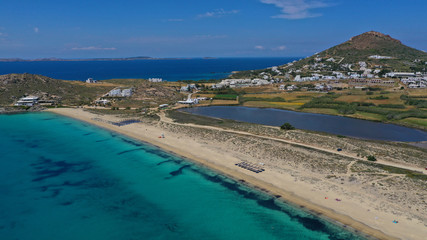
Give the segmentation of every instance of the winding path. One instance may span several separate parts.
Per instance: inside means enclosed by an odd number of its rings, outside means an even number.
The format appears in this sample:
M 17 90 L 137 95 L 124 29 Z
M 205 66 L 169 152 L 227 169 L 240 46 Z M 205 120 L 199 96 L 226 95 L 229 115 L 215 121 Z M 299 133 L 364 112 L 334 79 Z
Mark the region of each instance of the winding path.
M 272 140 L 281 142 L 297 146 L 302 147 L 313 149 L 319 151 L 341 156 L 350 158 L 361 161 L 368 161 L 365 159 L 357 156 L 357 155 L 345 152 L 338 152 L 335 150 L 327 149 L 307 144 L 288 140 L 283 139 L 274 137 L 258 135 L 242 131 L 233 130 L 210 126 L 199 125 L 190 123 L 175 123 L 172 119 L 167 117 L 163 111 L 159 113 L 161 123 L 162 122 L 177 125 L 185 126 L 189 126 L 202 129 L 207 129 L 220 131 L 224 132 L 231 133 L 263 139 L 268 140 Z M 379 159 L 377 159 L 376 164 L 387 166 L 395 167 L 407 170 L 414 171 L 427 175 L 427 170 L 421 168 L 399 163 L 396 163 Z

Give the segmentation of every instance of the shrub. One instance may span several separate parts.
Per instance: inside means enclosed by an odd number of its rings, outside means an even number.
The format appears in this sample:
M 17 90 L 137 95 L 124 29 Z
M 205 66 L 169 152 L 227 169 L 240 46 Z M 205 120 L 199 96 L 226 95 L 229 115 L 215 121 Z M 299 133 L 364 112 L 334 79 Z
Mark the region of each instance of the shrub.
M 224 100 L 236 100 L 236 99 L 238 95 L 234 94 L 218 94 L 214 96 L 213 99 Z
M 293 130 L 296 128 L 294 127 L 289 123 L 284 123 L 280 128 L 283 130 Z
M 370 161 L 377 161 L 376 157 L 372 155 L 368 155 L 370 156 L 367 156 L 367 160 Z
M 383 100 L 388 99 L 390 98 L 382 95 L 376 97 L 372 97 L 369 99 L 378 100 Z
M 382 108 L 392 108 L 401 109 L 405 109 L 405 106 L 401 104 L 379 104 L 378 106 Z

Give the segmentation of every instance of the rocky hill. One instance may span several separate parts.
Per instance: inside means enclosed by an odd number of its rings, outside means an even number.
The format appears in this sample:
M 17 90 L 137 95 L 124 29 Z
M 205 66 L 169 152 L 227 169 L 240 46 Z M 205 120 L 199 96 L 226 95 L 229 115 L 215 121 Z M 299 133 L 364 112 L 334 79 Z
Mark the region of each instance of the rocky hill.
M 126 79 L 101 81 L 95 84 L 90 84 L 77 81 L 69 81 L 53 79 L 45 76 L 30 74 L 9 74 L 7 75 L 0 75 L 0 106 L 10 106 L 20 98 L 24 96 L 34 95 L 39 97 L 44 100 L 52 100 L 59 104 L 70 105 L 79 105 L 90 104 L 96 99 L 102 96 L 111 90 L 117 87 L 132 88 L 134 93 L 131 97 L 118 99 L 112 103 L 120 107 L 139 107 L 164 103 L 170 103 L 181 99 L 182 97 L 178 92 L 176 88 L 159 83 L 151 83 L 145 80 Z
M 392 71 L 423 71 L 426 67 L 427 53 L 407 46 L 401 43 L 400 41 L 382 33 L 371 31 L 354 37 L 345 42 L 302 60 L 293 65 L 296 67 L 302 67 L 307 64 L 313 63 L 321 59 L 325 60 L 330 59 L 332 60 L 328 62 L 333 62 L 341 64 L 352 64 L 353 66 L 357 66 L 359 62 L 366 62 L 369 67 L 381 66 L 381 67 L 389 69 Z

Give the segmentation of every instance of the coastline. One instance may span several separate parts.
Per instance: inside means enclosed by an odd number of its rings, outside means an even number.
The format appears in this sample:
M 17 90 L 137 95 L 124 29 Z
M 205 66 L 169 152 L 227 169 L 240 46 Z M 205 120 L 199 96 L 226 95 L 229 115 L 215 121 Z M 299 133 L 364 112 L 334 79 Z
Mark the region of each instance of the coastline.
M 174 136 L 168 132 L 165 139 L 157 138 L 164 130 L 157 126 L 153 126 L 146 124 L 131 125 L 119 127 L 103 122 L 93 120 L 92 118 L 100 116 L 95 114 L 86 112 L 81 109 L 50 109 L 46 111 L 69 117 L 95 125 L 108 130 L 113 131 L 150 144 L 183 157 L 191 161 L 218 172 L 226 176 L 263 191 L 273 196 L 280 196 L 283 201 L 305 209 L 315 214 L 337 222 L 340 224 L 377 239 L 399 239 L 389 233 L 385 233 L 360 221 L 360 215 L 358 220 L 327 206 L 320 205 L 300 195 L 295 194 L 295 191 L 288 191 L 286 188 L 279 186 L 273 182 L 267 181 L 258 175 L 247 173 L 231 168 L 233 164 L 228 163 L 240 160 L 234 156 L 226 156 L 220 153 L 205 152 L 201 153 L 198 150 L 195 154 L 193 146 L 188 146 L 182 144 L 183 138 L 179 144 L 180 136 Z M 106 118 L 115 118 L 112 116 L 106 116 Z M 224 159 L 228 160 L 217 161 L 217 159 Z M 414 229 L 407 229 L 408 233 Z M 397 231 L 402 231 L 398 228 Z M 418 239 L 417 237 L 412 239 Z

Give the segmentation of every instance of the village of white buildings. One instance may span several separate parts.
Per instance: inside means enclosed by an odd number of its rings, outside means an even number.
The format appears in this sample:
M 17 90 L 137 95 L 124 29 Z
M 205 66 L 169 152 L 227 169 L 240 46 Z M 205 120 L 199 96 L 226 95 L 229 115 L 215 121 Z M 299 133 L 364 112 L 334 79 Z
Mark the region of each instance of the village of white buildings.
M 350 87 L 355 88 L 362 88 L 372 86 L 394 86 L 397 84 L 405 86 L 407 88 L 427 88 L 427 72 L 403 72 L 385 71 L 382 65 L 376 65 L 369 67 L 367 63 L 363 61 L 353 64 L 342 63 L 344 58 L 337 59 L 331 58 L 322 58 L 317 56 L 311 63 L 297 69 L 294 65 L 297 61 L 294 61 L 280 67 L 275 66 L 262 71 L 251 71 L 251 77 L 240 79 L 229 78 L 208 86 L 213 89 L 252 87 L 276 84 L 279 91 L 294 91 L 300 88 L 301 83 L 309 82 L 313 82 L 314 87 L 310 90 L 326 92 L 336 88 Z M 133 92 L 133 88 L 114 88 L 94 102 L 98 105 L 106 105 L 110 103 L 112 99 L 132 96 Z M 187 99 L 178 103 L 183 104 L 195 104 L 204 99 L 191 98 L 191 93 L 199 91 L 197 84 L 188 84 L 180 87 L 179 91 L 183 93 L 190 93 Z M 27 96 L 18 100 L 15 105 L 18 106 L 32 106 L 40 103 L 40 99 L 36 96 Z M 392 57 L 387 56 L 371 55 L 369 59 L 392 59 Z M 160 83 L 164 81 L 162 78 L 149 78 L 148 81 L 154 83 Z M 93 78 L 89 78 L 84 82 L 89 83 L 98 83 Z M 414 60 L 414 63 L 419 63 L 421 60 Z M 425 64 L 427 68 L 427 62 Z
M 316 82 L 314 90 L 324 91 L 328 91 L 338 87 L 342 87 L 343 83 L 347 83 L 349 87 L 353 87 L 360 88 L 364 86 L 393 86 L 397 83 L 402 83 L 408 88 L 427 88 L 427 73 L 415 72 L 388 72 L 383 70 L 383 66 L 377 65 L 370 69 L 367 63 L 362 61 L 353 66 L 352 64 L 340 64 L 343 59 L 325 58 L 316 57 L 314 63 L 305 65 L 300 69 L 292 68 L 296 61 L 289 63 L 282 67 L 272 67 L 265 71 L 259 73 L 254 77 L 250 79 L 226 79 L 217 84 L 212 85 L 212 89 L 218 89 L 228 87 L 232 88 L 258 86 L 287 82 L 295 82 L 295 84 L 282 84 L 278 86 L 279 90 L 285 90 L 292 91 L 298 89 L 297 83 L 306 82 Z M 374 59 L 392 59 L 392 57 L 386 56 L 373 55 L 368 58 Z M 335 67 L 331 67 L 332 63 Z M 413 62 L 418 62 L 418 59 Z

